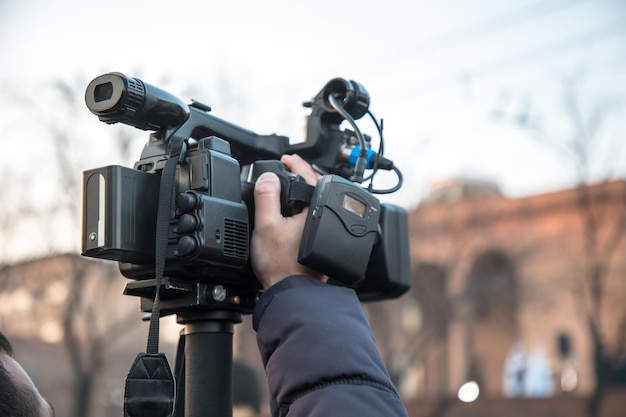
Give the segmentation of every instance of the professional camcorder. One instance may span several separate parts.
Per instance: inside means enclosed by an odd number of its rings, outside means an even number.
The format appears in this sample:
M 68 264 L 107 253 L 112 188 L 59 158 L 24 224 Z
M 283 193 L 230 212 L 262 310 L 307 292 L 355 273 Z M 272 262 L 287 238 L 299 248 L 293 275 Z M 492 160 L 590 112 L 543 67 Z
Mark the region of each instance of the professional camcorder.
M 123 275 L 134 280 L 127 285 L 127 294 L 150 298 L 150 283 L 155 275 L 159 250 L 164 254 L 165 289 L 177 294 L 191 291 L 197 299 L 197 286 L 203 286 L 211 303 L 231 303 L 231 307 L 249 312 L 261 287 L 250 267 L 250 239 L 254 226 L 253 184 L 261 174 L 269 171 L 277 174 L 281 182 L 281 208 L 283 216 L 292 216 L 310 206 L 299 253 L 299 262 L 329 277 L 330 283 L 353 287 L 363 302 L 399 297 L 410 287 L 407 213 L 402 207 L 380 202 L 373 194 L 395 192 L 402 184 L 401 172 L 383 154 L 382 127 L 369 111 L 369 94 L 360 83 L 339 78 L 329 81 L 312 100 L 304 104 L 311 112 L 307 119 L 305 142 L 290 144 L 288 136 L 260 135 L 213 116 L 209 106 L 193 100 L 188 104 L 159 88 L 120 73 L 108 73 L 93 79 L 85 90 L 86 106 L 105 123 L 112 124 L 120 122 L 150 132 L 148 141 L 133 168 L 115 165 L 88 170 L 83 173 L 83 211 L 82 256 L 118 261 Z M 288 172 L 279 160 L 282 154 L 298 154 L 322 174 L 316 186 L 307 185 L 301 176 Z M 377 153 L 371 149 L 371 137 L 362 133 L 356 121 L 366 114 L 370 115 L 378 131 L 380 145 Z M 396 171 L 398 182 L 394 189 L 378 190 L 373 188 L 373 177 L 380 169 Z M 341 128 L 345 121 L 352 129 Z M 360 185 L 368 180 L 369 188 Z

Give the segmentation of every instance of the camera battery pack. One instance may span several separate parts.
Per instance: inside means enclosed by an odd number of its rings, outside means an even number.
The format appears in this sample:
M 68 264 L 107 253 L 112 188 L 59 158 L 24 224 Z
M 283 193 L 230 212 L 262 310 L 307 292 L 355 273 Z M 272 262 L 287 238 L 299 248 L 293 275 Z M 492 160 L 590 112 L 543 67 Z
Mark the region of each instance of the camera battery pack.
M 83 172 L 83 206 L 82 255 L 124 262 L 153 262 L 154 256 L 155 226 L 159 192 L 160 176 L 121 166 L 112 165 Z
M 380 204 L 377 198 L 356 184 L 337 175 L 326 175 L 319 178 L 312 198 L 299 250 L 299 262 L 329 277 L 332 282 L 351 287 L 357 286 L 364 278 L 373 248 L 377 240 L 380 211 Z

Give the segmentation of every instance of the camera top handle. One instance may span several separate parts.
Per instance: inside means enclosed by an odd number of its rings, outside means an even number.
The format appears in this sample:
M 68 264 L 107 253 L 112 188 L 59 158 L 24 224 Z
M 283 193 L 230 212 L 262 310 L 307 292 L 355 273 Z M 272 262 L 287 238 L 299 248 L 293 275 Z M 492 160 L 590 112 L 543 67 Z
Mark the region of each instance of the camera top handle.
M 144 130 L 156 131 L 162 133 L 166 142 L 175 135 L 183 140 L 190 138 L 198 139 L 210 136 L 216 136 L 229 141 L 233 157 L 243 165 L 249 164 L 260 159 L 276 159 L 286 152 L 290 138 L 273 134 L 269 135 L 260 135 L 209 114 L 210 107 L 194 100 L 190 106 L 164 90 L 146 83 L 139 79 L 126 76 L 121 73 L 115 72 L 102 75 L 91 81 L 85 92 L 85 102 L 90 111 L 106 124 L 123 123 Z M 156 152 L 148 146 L 141 156 L 142 160 L 157 156 L 155 153 L 163 155 L 167 154 L 164 148 Z
M 289 137 L 274 134 L 261 135 L 211 115 L 209 106 L 194 100 L 188 104 L 164 90 L 118 72 L 113 72 L 99 76 L 90 82 L 85 93 L 85 102 L 90 111 L 107 124 L 122 123 L 144 130 L 158 132 L 157 136 L 143 149 L 140 170 L 151 171 L 161 168 L 169 152 L 167 148 L 171 143 L 214 136 L 224 139 L 229 143 L 231 154 L 243 166 L 264 159 L 278 159 L 281 155 L 297 153 L 323 172 L 334 173 L 350 179 L 355 168 L 345 163 L 344 157 L 346 137 L 355 133 L 341 131 L 339 126 L 347 117 L 356 120 L 368 113 L 370 98 L 365 88 L 355 81 L 336 78 L 329 81 L 310 102 L 303 103 L 312 110 L 307 122 L 306 142 L 289 145 Z M 339 103 L 346 113 L 337 111 L 335 102 Z M 361 153 L 365 147 L 360 143 Z M 181 141 L 171 141 L 176 137 Z

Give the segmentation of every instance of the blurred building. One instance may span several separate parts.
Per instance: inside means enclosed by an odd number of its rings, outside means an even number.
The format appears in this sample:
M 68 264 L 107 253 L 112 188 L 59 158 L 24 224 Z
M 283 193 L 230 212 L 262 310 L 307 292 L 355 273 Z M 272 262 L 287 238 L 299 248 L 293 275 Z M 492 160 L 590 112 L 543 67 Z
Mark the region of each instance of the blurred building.
M 399 300 L 389 301 L 384 310 L 377 306 L 368 307 L 371 316 L 383 311 L 400 325 L 399 333 L 393 335 L 393 345 L 388 346 L 389 335 L 375 327 L 381 347 L 405 399 L 422 398 L 450 398 L 470 393 L 469 398 L 532 398 L 591 395 L 597 385 L 597 352 L 602 349 L 604 376 L 613 385 L 623 384 L 626 343 L 626 219 L 626 181 L 614 181 L 519 199 L 505 198 L 492 183 L 457 180 L 437 185 L 430 196 L 409 215 L 413 288 Z
M 82 415 L 97 417 L 120 415 L 123 403 L 124 382 L 128 371 L 138 352 L 146 350 L 147 324 L 142 322 L 138 299 L 121 295 L 127 280 L 118 272 L 116 263 L 99 261 L 82 257 L 77 254 L 65 254 L 53 257 L 31 260 L 0 268 L 0 329 L 13 343 L 16 358 L 32 378 L 42 394 L 54 405 L 57 415 L 73 416 L 80 398 L 89 397 Z M 167 336 L 172 333 L 165 322 L 161 331 L 162 349 L 169 353 L 173 352 L 173 345 Z
M 503 405 L 535 398 L 571 399 L 575 402 L 552 403 L 560 410 L 581 409 L 597 385 L 597 342 L 601 342 L 610 380 L 614 386 L 626 385 L 626 270 L 626 181 L 616 181 L 519 199 L 506 198 L 492 182 L 457 180 L 438 184 L 422 204 L 409 213 L 412 289 L 399 299 L 365 304 L 380 351 L 409 408 L 424 411 L 410 415 L 458 415 L 418 401 L 425 399 L 455 399 L 462 395 L 464 401 L 491 399 L 500 408 L 498 413 L 477 415 L 502 415 Z M 0 268 L 0 329 L 16 343 L 16 354 L 42 391 L 56 406 L 58 415 L 69 415 L 74 406 L 72 393 L 80 397 L 80 373 L 94 372 L 90 417 L 120 415 L 125 376 L 136 354 L 145 349 L 147 325 L 142 323 L 137 298 L 122 296 L 125 283 L 114 262 L 98 261 L 73 254 L 25 262 Z M 246 360 L 262 371 L 250 316 L 243 316 L 243 323 L 235 326 L 234 357 Z M 173 367 L 179 328 L 170 318 L 162 320 L 162 343 Z

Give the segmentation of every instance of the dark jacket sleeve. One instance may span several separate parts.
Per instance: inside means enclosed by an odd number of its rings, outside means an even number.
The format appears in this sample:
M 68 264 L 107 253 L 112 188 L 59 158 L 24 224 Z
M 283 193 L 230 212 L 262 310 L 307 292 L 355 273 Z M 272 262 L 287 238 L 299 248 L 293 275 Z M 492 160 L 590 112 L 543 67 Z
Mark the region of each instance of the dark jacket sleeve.
M 260 299 L 254 312 L 253 321 L 261 356 L 266 370 L 273 416 L 323 417 L 336 416 L 349 417 L 386 416 L 408 416 L 379 354 L 366 317 L 358 298 L 353 290 L 323 283 L 313 278 L 301 276 L 292 276 L 271 287 Z

